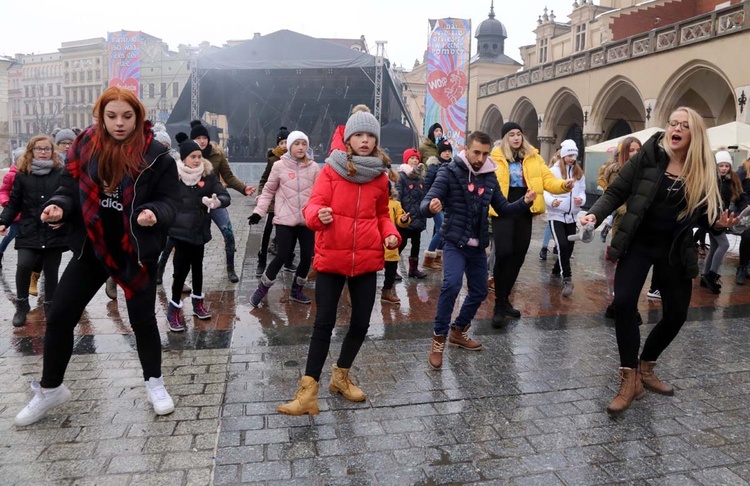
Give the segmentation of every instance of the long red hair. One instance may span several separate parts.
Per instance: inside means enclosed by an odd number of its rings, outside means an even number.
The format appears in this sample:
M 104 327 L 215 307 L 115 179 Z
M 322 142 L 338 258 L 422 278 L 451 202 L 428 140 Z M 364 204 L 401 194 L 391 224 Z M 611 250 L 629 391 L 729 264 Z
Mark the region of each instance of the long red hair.
M 111 187 L 116 187 L 125 176 L 134 177 L 143 163 L 147 139 L 145 134 L 146 110 L 144 106 L 130 90 L 113 86 L 106 89 L 97 100 L 93 109 L 93 116 L 99 125 L 94 137 L 96 147 L 94 152 L 98 159 L 98 174 L 100 181 L 107 184 Z M 136 122 L 134 130 L 130 137 L 123 141 L 116 140 L 106 131 L 104 121 L 105 108 L 111 101 L 123 101 L 129 104 L 135 114 Z

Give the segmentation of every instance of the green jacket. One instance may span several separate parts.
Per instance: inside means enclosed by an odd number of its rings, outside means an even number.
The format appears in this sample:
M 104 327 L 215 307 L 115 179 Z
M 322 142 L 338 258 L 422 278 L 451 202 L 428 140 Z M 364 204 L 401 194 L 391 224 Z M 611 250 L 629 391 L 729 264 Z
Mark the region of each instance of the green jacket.
M 226 187 L 230 187 L 241 193 L 244 197 L 246 185 L 235 176 L 231 170 L 228 161 L 221 148 L 217 143 L 211 143 L 212 150 L 210 156 L 206 157 L 212 165 L 214 173 L 219 175 L 221 181 Z
M 619 176 L 615 178 L 604 193 L 589 210 L 588 214 L 595 214 L 598 225 L 610 214 L 625 203 L 627 208 L 617 232 L 614 236 L 608 252 L 611 261 L 616 261 L 626 253 L 646 212 L 653 201 L 669 162 L 667 154 L 659 144 L 664 134 L 660 133 L 653 136 L 644 144 L 642 150 L 620 169 Z M 712 231 L 705 212 L 705 207 L 701 207 L 680 224 L 674 235 L 669 255 L 669 264 L 684 268 L 686 278 L 694 278 L 699 274 L 698 257 L 692 238 L 693 234 L 692 229 L 698 225 Z

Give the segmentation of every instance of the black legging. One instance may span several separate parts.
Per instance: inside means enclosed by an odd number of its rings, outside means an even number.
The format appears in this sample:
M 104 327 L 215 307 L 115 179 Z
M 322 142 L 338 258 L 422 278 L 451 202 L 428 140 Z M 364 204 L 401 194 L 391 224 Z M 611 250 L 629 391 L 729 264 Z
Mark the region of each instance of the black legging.
M 652 264 L 655 282 L 661 293 L 663 317 L 652 330 L 646 340 L 641 356 L 643 361 L 655 361 L 677 335 L 686 320 L 692 291 L 692 279 L 686 277 L 686 269 L 681 265 L 670 265 L 668 256 L 671 240 L 661 245 L 648 244 L 636 240 L 622 257 L 618 260 L 614 283 L 614 298 L 616 331 L 621 367 L 636 368 L 640 343 L 640 333 L 638 323 L 636 319 L 637 303 L 649 270 Z
M 322 370 L 329 352 L 331 337 L 336 320 L 339 300 L 343 289 L 344 283 L 348 281 L 348 285 L 352 307 L 350 325 L 342 345 L 341 352 L 337 362 L 339 368 L 349 369 L 357 355 L 367 334 L 375 298 L 377 274 L 374 272 L 347 278 L 343 275 L 318 272 L 315 289 L 315 298 L 317 310 L 307 361 L 305 375 L 319 381 Z
M 746 266 L 750 265 L 750 229 L 746 229 L 741 235 L 739 250 L 740 257 L 739 261 L 741 266 Z
M 203 261 L 205 245 L 195 245 L 184 241 L 172 239 L 175 249 L 175 254 L 173 260 L 174 274 L 173 272 L 172 295 L 172 302 L 177 303 L 181 302 L 183 286 L 188 274 L 192 269 L 192 295 L 200 296 L 203 292 L 202 288 L 203 276 Z
M 73 350 L 74 336 L 74 329 L 87 305 L 109 276 L 103 265 L 94 255 L 90 243 L 85 246 L 81 258 L 72 258 L 61 278 L 59 288 L 48 312 L 44 345 L 43 370 L 41 384 L 42 388 L 55 388 L 61 384 Z M 156 264 L 147 264 L 149 283 L 148 287 L 126 301 L 130 323 L 135 335 L 137 351 L 143 370 L 144 380 L 161 376 L 161 342 L 155 315 L 156 283 Z
M 296 271 L 296 276 L 302 279 L 306 279 L 310 266 L 313 254 L 314 240 L 314 233 L 308 228 L 302 225 L 294 226 L 276 225 L 277 254 L 266 269 L 265 276 L 271 281 L 275 280 L 281 268 L 287 261 L 289 256 L 293 254 L 296 243 L 299 241 L 300 251 L 300 262 Z
M 54 297 L 58 283 L 58 274 L 63 248 L 37 249 L 19 248 L 17 258 L 16 283 L 17 299 L 22 300 L 28 298 L 28 294 L 32 271 L 39 271 L 40 264 L 45 277 L 44 284 L 44 296 L 45 302 L 51 302 Z
M 420 249 L 421 241 L 421 235 L 422 231 L 419 231 L 407 228 L 400 228 L 399 226 L 398 230 L 402 238 L 402 243 L 399 248 L 399 254 L 400 256 L 407 245 L 409 238 L 411 241 L 410 258 L 418 258 Z
M 273 230 L 273 223 L 274 213 L 270 211 L 267 215 L 262 235 L 260 251 L 260 254 L 265 257 L 267 254 L 269 244 Z
M 525 259 L 531 239 L 532 227 L 532 216 L 530 210 L 510 216 L 492 217 L 492 224 L 495 249 L 495 265 L 493 270 L 496 298 L 502 300 L 508 299 Z

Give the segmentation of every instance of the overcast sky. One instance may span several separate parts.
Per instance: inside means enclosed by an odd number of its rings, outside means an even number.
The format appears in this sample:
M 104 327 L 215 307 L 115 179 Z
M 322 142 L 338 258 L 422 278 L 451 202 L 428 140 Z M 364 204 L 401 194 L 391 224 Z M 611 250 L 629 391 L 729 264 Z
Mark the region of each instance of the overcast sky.
M 386 54 L 391 61 L 410 69 L 417 58 L 421 60 L 426 46 L 429 18 L 471 18 L 473 31 L 488 16 L 491 0 L 384 0 L 374 1 L 352 0 L 232 0 L 206 0 L 106 2 L 102 0 L 74 0 L 70 2 L 38 0 L 32 6 L 18 0 L 3 0 L 1 9 L 3 21 L 0 30 L 0 55 L 12 56 L 16 53 L 35 53 L 56 52 L 61 42 L 96 37 L 106 37 L 108 32 L 123 30 L 141 31 L 162 39 L 175 51 L 178 44 L 197 45 L 204 40 L 221 47 L 227 40 L 250 39 L 255 31 L 265 35 L 281 29 L 287 29 L 315 37 L 358 38 L 364 34 L 371 53 L 375 55 L 375 40 L 387 40 Z M 555 11 L 558 21 L 565 21 L 572 8 L 573 0 L 494 0 L 496 17 L 505 25 L 508 35 L 505 46 L 505 54 L 520 62 L 519 46 L 533 43 L 536 20 L 546 6 Z M 472 32 L 472 54 L 477 52 Z

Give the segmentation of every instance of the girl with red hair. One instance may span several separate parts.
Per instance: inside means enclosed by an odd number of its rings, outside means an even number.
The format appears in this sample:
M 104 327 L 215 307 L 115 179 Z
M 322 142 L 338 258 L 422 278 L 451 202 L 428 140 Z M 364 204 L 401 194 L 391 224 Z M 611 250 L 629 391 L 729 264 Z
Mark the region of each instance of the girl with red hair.
M 145 108 L 130 90 L 110 86 L 97 100 L 93 113 L 97 123 L 85 129 L 76 139 L 69 152 L 60 186 L 41 212 L 41 221 L 52 224 L 66 223 L 70 246 L 75 255 L 64 272 L 47 317 L 42 378 L 40 383 L 32 382 L 33 398 L 14 420 L 17 426 L 29 425 L 39 420 L 52 408 L 66 402 L 72 395 L 63 383 L 66 368 L 72 354 L 74 329 L 88 303 L 110 276 L 124 290 L 130 322 L 134 332 L 149 401 L 158 415 L 170 414 L 174 409 L 174 403 L 165 388 L 161 370 L 161 342 L 155 316 L 157 258 L 164 246 L 168 229 L 174 221 L 180 193 L 176 165 L 167 148 L 155 140 L 151 124 L 147 121 Z

